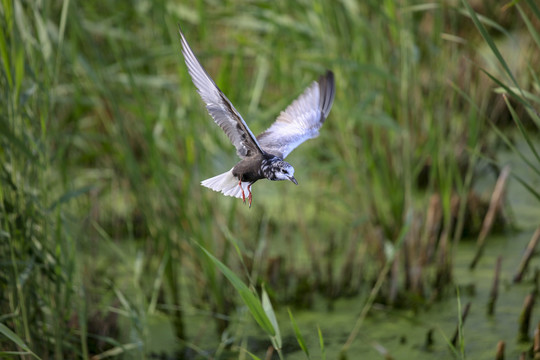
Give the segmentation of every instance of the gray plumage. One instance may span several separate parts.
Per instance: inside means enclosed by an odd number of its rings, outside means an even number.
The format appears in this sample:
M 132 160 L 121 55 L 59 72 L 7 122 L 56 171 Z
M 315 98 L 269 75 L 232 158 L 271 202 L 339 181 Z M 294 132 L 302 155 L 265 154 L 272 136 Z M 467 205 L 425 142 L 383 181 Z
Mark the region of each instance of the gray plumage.
M 182 50 L 189 73 L 201 97 L 206 104 L 206 108 L 215 121 L 222 129 L 236 148 L 238 156 L 242 158 L 248 157 L 262 151 L 254 136 L 241 116 L 231 103 L 214 82 L 204 69 L 192 51 L 182 32 L 180 30 Z

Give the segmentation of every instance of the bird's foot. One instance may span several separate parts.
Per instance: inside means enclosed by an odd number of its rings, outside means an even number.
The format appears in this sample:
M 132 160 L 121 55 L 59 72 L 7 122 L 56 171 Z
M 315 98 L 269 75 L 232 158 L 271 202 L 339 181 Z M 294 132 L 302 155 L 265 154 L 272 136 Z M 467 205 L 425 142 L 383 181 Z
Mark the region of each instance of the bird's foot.
M 248 198 L 249 202 L 249 208 L 251 208 L 252 200 L 251 184 L 249 184 L 247 188 L 249 192 Z
M 240 179 L 239 184 L 239 185 L 242 191 L 242 197 L 244 205 L 246 203 L 246 199 L 243 187 L 242 188 L 242 183 Z

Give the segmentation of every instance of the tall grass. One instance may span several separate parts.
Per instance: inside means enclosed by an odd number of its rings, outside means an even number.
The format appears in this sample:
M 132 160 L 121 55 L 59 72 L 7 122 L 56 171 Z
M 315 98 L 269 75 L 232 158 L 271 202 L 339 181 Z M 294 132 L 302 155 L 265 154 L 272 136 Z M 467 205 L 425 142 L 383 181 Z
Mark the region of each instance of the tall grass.
M 216 267 L 216 260 L 259 294 L 263 283 L 274 306 L 308 307 L 319 294 L 330 303 L 340 296 L 367 295 L 381 272 L 387 269 L 378 289 L 369 300 L 410 308 L 442 295 L 452 280 L 451 247 L 461 239 L 469 217 L 467 201 L 483 151 L 491 145 L 485 134 L 492 132 L 481 115 L 488 106 L 484 83 L 479 82 L 468 37 L 477 32 L 460 7 L 448 1 L 425 4 L 378 1 L 250 2 L 230 1 L 217 5 L 213 2 L 59 2 L 29 3 L 5 0 L 0 5 L 1 102 L 0 107 L 0 207 L 1 323 L 15 333 L 26 346 L 0 337 L 0 348 L 58 358 L 123 355 L 142 358 L 150 352 L 152 317 L 166 315 L 183 347 L 183 355 L 217 353 L 246 343 L 249 334 L 239 313 L 238 291 Z M 285 107 L 328 67 L 336 73 L 337 94 L 334 107 L 318 138 L 301 146 L 288 158 L 298 173 L 299 187 L 261 181 L 255 185 L 253 209 L 201 187 L 199 181 L 231 168 L 237 159 L 227 139 L 209 118 L 183 64 L 177 31 L 178 22 L 204 66 L 242 114 L 255 134 L 265 129 Z M 478 23 L 493 24 L 482 17 Z
M 3 2 L 0 43 L 0 51 L 2 59 L 2 97 L 0 120 L 1 131 L 0 140 L 2 145 L 1 158 L 2 184 L 0 193 L 2 274 L 2 323 L 7 323 L 25 345 L 36 354 L 49 354 L 59 359 L 67 348 L 83 357 L 86 352 L 86 333 L 65 331 L 66 325 L 78 315 L 84 317 L 84 302 L 77 287 L 77 249 L 79 245 L 79 234 L 70 211 L 76 209 L 68 204 L 69 200 L 86 190 L 63 182 L 55 158 L 58 154 L 54 149 L 61 130 L 53 120 L 58 109 L 59 66 L 55 66 L 60 59 L 56 52 L 62 49 L 65 26 L 65 17 L 68 3 L 57 9 L 61 15 L 59 24 L 50 24 L 44 9 L 36 8 L 17 2 Z M 25 351 L 20 342 L 15 350 Z M 70 344 L 76 341 L 80 345 L 72 349 Z M 54 26 L 55 32 L 46 30 L 49 25 Z M 6 348 L 2 339 L 2 349 Z
M 535 70 L 534 63 L 528 63 L 526 69 L 512 69 L 499 47 L 495 38 L 490 34 L 468 2 L 464 1 L 465 6 L 479 32 L 496 59 L 497 68 L 493 70 L 483 69 L 490 79 L 499 86 L 495 91 L 503 96 L 505 106 L 507 107 L 511 118 L 515 123 L 532 156 L 532 160 L 514 145 L 507 135 L 501 130 L 496 131 L 507 146 L 515 152 L 528 168 L 533 171 L 536 176 L 540 176 L 540 155 L 534 143 L 534 138 L 529 130 L 525 128 L 525 122 L 529 119 L 529 125 L 537 131 L 540 127 L 540 116 L 538 110 L 540 99 L 534 95 L 534 91 L 539 85 L 539 75 Z M 526 28 L 526 41 L 532 46 L 527 50 L 531 59 L 538 58 L 540 51 L 540 31 L 537 23 L 540 19 L 540 9 L 534 1 L 525 1 L 524 4 L 509 4 L 506 10 L 516 12 Z M 514 177 L 538 200 L 540 200 L 540 194 L 537 189 L 536 181 L 531 182 L 523 178 L 521 174 L 513 173 Z M 517 71 L 524 71 L 530 74 L 525 81 L 519 81 Z M 517 105 L 523 110 L 518 114 L 515 108 Z

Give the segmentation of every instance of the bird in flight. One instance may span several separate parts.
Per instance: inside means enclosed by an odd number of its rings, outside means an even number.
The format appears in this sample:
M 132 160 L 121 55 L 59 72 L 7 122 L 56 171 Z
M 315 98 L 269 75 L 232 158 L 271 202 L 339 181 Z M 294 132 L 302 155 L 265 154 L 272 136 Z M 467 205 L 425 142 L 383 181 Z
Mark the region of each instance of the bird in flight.
M 252 201 L 251 186 L 259 179 L 279 180 L 288 180 L 297 185 L 298 183 L 294 176 L 294 168 L 284 160 L 290 152 L 303 142 L 319 135 L 319 130 L 330 112 L 334 100 L 335 92 L 334 74 L 329 71 L 311 84 L 300 96 L 281 113 L 273 124 L 266 131 L 255 137 L 240 114 L 229 100 L 218 87 L 202 66 L 194 54 L 180 29 L 182 51 L 190 76 L 215 123 L 220 126 L 236 148 L 237 155 L 242 159 L 231 170 L 201 182 L 202 185 L 227 196 L 242 198 L 246 203 L 246 191 L 250 208 Z

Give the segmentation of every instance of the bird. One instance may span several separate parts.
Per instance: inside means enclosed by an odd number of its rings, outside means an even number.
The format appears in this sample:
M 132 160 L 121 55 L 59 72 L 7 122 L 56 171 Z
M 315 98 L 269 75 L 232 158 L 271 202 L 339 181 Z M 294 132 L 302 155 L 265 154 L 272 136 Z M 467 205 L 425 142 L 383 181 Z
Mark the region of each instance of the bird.
M 253 199 L 251 187 L 257 180 L 268 179 L 273 181 L 288 180 L 298 186 L 298 183 L 294 176 L 295 171 L 292 165 L 284 160 L 295 148 L 305 141 L 319 135 L 319 130 L 328 116 L 333 104 L 335 95 L 335 84 L 333 71 L 328 70 L 315 81 L 277 117 L 275 121 L 266 131 L 255 137 L 243 118 L 231 102 L 219 88 L 203 67 L 193 52 L 179 26 L 179 31 L 181 39 L 182 53 L 190 76 L 209 113 L 215 122 L 225 133 L 236 148 L 236 152 L 241 160 L 227 172 L 202 181 L 201 185 L 228 196 L 242 198 L 244 205 L 247 197 L 250 209 Z

